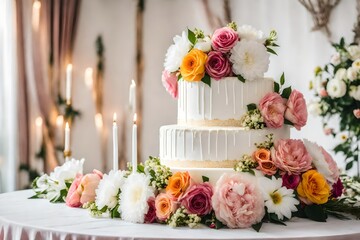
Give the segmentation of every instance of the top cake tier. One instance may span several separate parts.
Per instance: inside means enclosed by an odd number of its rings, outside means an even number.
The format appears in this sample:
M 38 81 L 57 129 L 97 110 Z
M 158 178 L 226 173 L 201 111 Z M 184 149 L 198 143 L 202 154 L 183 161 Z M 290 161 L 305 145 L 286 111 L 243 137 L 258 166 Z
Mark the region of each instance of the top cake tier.
M 201 82 L 178 81 L 179 86 L 178 105 L 178 124 L 182 125 L 205 126 L 241 126 L 240 119 L 247 111 L 247 105 L 253 103 L 258 104 L 261 99 L 268 93 L 273 91 L 273 79 L 267 78 L 257 79 L 253 81 L 247 81 L 244 83 L 237 79 L 237 77 L 228 77 L 220 80 L 211 79 L 211 87 Z

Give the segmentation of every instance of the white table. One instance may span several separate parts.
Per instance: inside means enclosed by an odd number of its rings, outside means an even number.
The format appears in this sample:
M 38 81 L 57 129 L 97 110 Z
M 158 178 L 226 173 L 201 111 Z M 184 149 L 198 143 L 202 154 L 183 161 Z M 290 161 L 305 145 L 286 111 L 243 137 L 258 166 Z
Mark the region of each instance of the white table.
M 296 218 L 287 223 L 288 226 L 283 226 L 272 224 L 264 224 L 260 232 L 258 233 L 251 229 L 219 229 L 221 230 L 210 229 L 204 226 L 195 229 L 183 228 L 171 228 L 167 226 L 158 224 L 132 224 L 116 219 L 96 218 L 92 218 L 89 214 L 87 210 L 67 207 L 65 204 L 53 204 L 43 199 L 26 199 L 34 193 L 30 190 L 0 194 L 0 239 L 87 239 L 95 240 L 100 239 L 217 239 L 321 239 L 325 240 L 360 239 L 360 221 L 354 220 L 343 221 L 338 219 L 330 218 L 327 223 L 320 223 Z

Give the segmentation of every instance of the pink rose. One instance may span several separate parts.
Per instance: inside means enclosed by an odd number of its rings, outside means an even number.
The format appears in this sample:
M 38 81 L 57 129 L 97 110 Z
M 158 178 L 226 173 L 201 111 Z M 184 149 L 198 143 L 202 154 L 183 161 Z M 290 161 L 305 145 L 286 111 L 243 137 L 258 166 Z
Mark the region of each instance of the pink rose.
M 222 27 L 224 28 L 217 29 L 214 33 L 211 39 L 212 41 L 212 45 L 213 49 L 224 53 L 229 52 L 237 42 L 239 38 L 238 34 L 232 29 L 228 27 Z
M 305 99 L 304 100 L 303 94 L 296 90 L 293 90 L 291 93 L 286 105 L 287 105 L 287 108 L 285 112 L 285 118 L 294 124 L 294 127 L 298 130 L 299 130 L 306 124 L 308 115 L 307 110 Z
M 328 92 L 324 89 L 321 89 L 319 93 L 320 96 L 323 97 L 327 97 L 328 96 Z
M 81 195 L 80 201 L 82 205 L 83 204 L 93 201 L 95 201 L 96 194 L 95 191 L 98 187 L 99 183 L 103 176 L 102 172 L 99 171 L 94 169 L 92 173 L 87 174 L 82 178 L 77 190 Z
M 147 201 L 149 208 L 148 212 L 145 214 L 144 221 L 146 223 L 154 223 L 156 220 L 156 212 L 155 203 L 155 199 L 154 197 L 150 197 Z
M 332 197 L 336 198 L 340 197 L 343 193 L 344 189 L 344 187 L 340 178 L 332 185 L 332 192 L 331 190 Z
M 71 207 L 79 207 L 82 205 L 80 201 L 81 195 L 77 190 L 80 184 L 80 182 L 83 176 L 82 174 L 77 174 L 69 189 L 68 193 L 65 200 L 66 204 L 67 205 Z
M 157 195 L 155 199 L 156 217 L 161 221 L 166 221 L 171 215 L 171 214 L 175 212 L 178 206 L 177 202 L 174 201 L 172 196 L 166 193 L 161 193 Z
M 295 174 L 293 175 L 298 175 L 310 169 L 311 169 L 312 158 L 306 149 L 304 143 L 300 140 L 287 139 L 285 140 L 279 140 L 275 142 L 274 146 L 271 150 L 271 156 L 275 165 L 281 170 L 286 173 L 290 175 Z
M 162 74 L 162 81 L 163 85 L 167 91 L 172 97 L 176 99 L 178 96 L 178 82 L 177 84 L 178 79 L 175 73 L 171 73 L 165 70 L 164 70 Z
M 330 154 L 322 147 L 320 147 L 322 153 L 324 157 L 329 169 L 331 173 L 331 179 L 330 179 L 332 183 L 334 183 L 338 181 L 340 174 L 339 168 L 338 168 L 337 164 Z
M 212 203 L 217 219 L 228 226 L 230 228 L 247 228 L 261 221 L 265 213 L 264 204 L 264 200 L 260 190 L 258 187 L 256 178 L 245 173 L 228 173 L 222 175 L 220 179 L 217 181 L 212 199 Z
M 208 55 L 208 57 L 205 65 L 207 74 L 216 80 L 218 80 L 224 77 L 229 76 L 230 76 L 232 70 L 231 69 L 231 65 L 228 59 L 223 53 L 215 51 L 211 51 Z
M 212 187 L 209 183 L 204 183 L 200 184 L 195 184 L 188 188 L 188 189 L 179 201 L 183 207 L 184 206 L 190 214 L 195 214 L 199 216 L 203 216 L 210 213 L 212 209 L 211 202 L 211 198 L 213 194 Z
M 279 128 L 283 126 L 284 122 L 284 113 L 286 108 L 285 104 L 285 100 L 277 93 L 273 92 L 266 94 L 261 100 L 259 104 L 259 108 L 264 119 L 265 124 L 269 128 Z
M 301 180 L 301 179 L 300 175 L 290 175 L 286 173 L 282 176 L 282 186 L 284 186 L 289 189 L 296 189 L 299 184 Z
M 358 119 L 360 119 L 360 109 L 354 109 L 353 112 L 354 116 Z

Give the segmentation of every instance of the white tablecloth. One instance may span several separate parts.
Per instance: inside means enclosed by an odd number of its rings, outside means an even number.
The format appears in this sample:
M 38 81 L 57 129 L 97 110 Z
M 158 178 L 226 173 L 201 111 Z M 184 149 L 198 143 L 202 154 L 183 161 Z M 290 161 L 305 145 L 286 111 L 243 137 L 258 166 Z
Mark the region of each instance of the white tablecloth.
M 319 223 L 304 219 L 300 219 L 296 218 L 287 223 L 288 226 L 283 226 L 272 224 L 264 224 L 260 232 L 258 233 L 251 229 L 219 229 L 221 230 L 210 229 L 204 226 L 195 229 L 183 228 L 171 228 L 167 226 L 158 224 L 132 224 L 116 219 L 96 218 L 92 218 L 89 214 L 87 210 L 67 207 L 65 204 L 53 204 L 43 199 L 26 199 L 34 193 L 31 190 L 0 194 L 0 239 L 87 239 L 95 240 L 100 239 L 315 239 L 330 240 L 355 239 L 360 239 L 360 221 L 354 220 L 350 220 L 344 221 L 332 218 L 328 219 L 328 223 Z

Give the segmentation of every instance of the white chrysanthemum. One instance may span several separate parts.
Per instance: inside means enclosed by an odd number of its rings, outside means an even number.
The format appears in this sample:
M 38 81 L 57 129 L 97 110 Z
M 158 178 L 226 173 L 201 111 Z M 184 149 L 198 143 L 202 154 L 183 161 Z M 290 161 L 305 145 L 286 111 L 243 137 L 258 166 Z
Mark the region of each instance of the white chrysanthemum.
M 195 45 L 194 48 L 198 49 L 204 52 L 208 52 L 211 51 L 211 41 L 210 37 L 207 36 L 202 39 L 198 39 L 198 40 Z
M 52 173 L 50 173 L 50 179 L 55 180 L 53 181 L 63 182 L 66 180 L 74 179 L 75 178 L 77 174 L 82 174 L 83 172 L 83 165 L 85 160 L 83 159 L 79 160 L 73 159 L 67 161 L 61 166 L 56 167 Z
M 183 31 L 181 36 L 175 36 L 173 40 L 174 40 L 174 44 L 169 47 L 167 51 L 165 60 L 164 65 L 165 70 L 169 72 L 174 72 L 178 70 L 181 64 L 183 59 L 190 49 L 191 48 L 191 44 L 185 31 Z
M 352 64 L 352 67 L 356 69 L 356 70 L 360 70 L 360 59 L 355 60 Z
M 303 139 L 304 144 L 308 152 L 311 156 L 313 160 L 312 159 L 312 164 L 315 166 L 316 170 L 320 173 L 331 183 L 335 183 L 335 179 L 332 177 L 332 173 L 329 167 L 329 165 L 326 161 L 324 156 L 320 148 L 317 144 L 310 141 L 306 139 Z
M 339 69 L 338 69 L 335 75 L 335 78 L 339 80 L 346 80 L 347 76 L 347 70 L 345 68 L 341 68 Z
M 230 61 L 233 63 L 233 71 L 235 74 L 239 74 L 247 80 L 251 81 L 264 76 L 264 73 L 268 70 L 269 62 L 269 54 L 267 51 L 266 47 L 262 44 L 255 41 L 241 40 L 235 45 L 231 51 Z
M 357 45 L 354 45 L 347 47 L 347 50 L 350 56 L 350 59 L 354 61 L 355 60 L 360 58 L 360 47 Z
M 335 79 L 330 80 L 327 85 L 327 91 L 330 97 L 335 98 L 339 98 L 343 97 L 346 93 L 346 85 L 344 81 L 333 78 Z
M 154 188 L 151 186 L 149 186 L 150 182 L 150 178 L 144 174 L 136 173 L 132 173 L 126 180 L 123 186 L 122 191 L 120 195 L 120 206 L 119 211 L 123 220 L 136 223 L 144 223 L 144 216 L 147 212 L 149 207 L 147 201 L 149 198 L 154 196 Z
M 350 88 L 349 95 L 355 99 L 355 100 L 360 101 L 360 86 L 351 86 Z
M 358 70 L 352 67 L 351 67 L 347 69 L 347 78 L 349 81 L 353 81 L 357 79 L 358 77 Z
M 283 220 L 285 217 L 289 219 L 291 218 L 292 213 L 297 211 L 296 205 L 300 203 L 296 198 L 295 200 L 294 190 L 285 188 L 287 187 L 282 187 L 282 178 L 276 179 L 273 175 L 272 179 L 264 177 L 259 178 L 259 182 L 264 198 L 265 202 L 265 206 L 266 206 L 269 213 L 275 213 L 280 220 Z
M 99 183 L 98 187 L 95 192 L 96 192 L 96 194 L 95 203 L 98 209 L 102 209 L 106 206 L 110 209 L 114 208 L 118 202 L 118 195 L 125 181 L 125 171 L 117 171 L 111 170 L 108 174 L 104 174 L 102 179 Z
M 320 102 L 315 100 L 313 100 L 308 103 L 307 108 L 308 112 L 314 116 L 318 116 L 322 113 L 321 106 Z
M 264 43 L 266 39 L 264 36 L 263 32 L 258 30 L 253 27 L 249 25 L 241 25 L 243 26 L 239 27 L 237 31 L 239 35 L 241 40 L 249 40 L 256 41 L 262 44 Z

